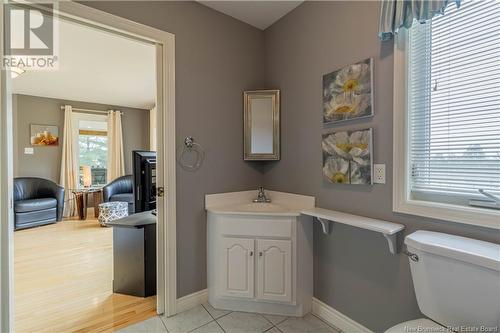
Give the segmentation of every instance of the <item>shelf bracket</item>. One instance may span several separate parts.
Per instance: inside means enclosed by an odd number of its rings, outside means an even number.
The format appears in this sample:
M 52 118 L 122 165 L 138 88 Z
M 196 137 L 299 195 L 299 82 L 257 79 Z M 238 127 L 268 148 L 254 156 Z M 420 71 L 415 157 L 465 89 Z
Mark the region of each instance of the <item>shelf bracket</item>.
M 383 235 L 386 239 L 388 243 L 390 253 L 394 255 L 397 254 L 397 233 L 393 234 L 383 234 Z
M 321 223 L 323 232 L 326 235 L 330 234 L 331 229 L 330 226 L 330 222 L 329 220 L 318 217 L 316 217 L 316 220 Z

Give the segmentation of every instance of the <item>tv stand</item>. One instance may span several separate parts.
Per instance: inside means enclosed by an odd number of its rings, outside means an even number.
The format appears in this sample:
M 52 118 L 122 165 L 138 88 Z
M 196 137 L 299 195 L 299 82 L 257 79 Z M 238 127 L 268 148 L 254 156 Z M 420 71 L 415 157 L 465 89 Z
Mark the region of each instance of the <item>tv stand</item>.
M 156 295 L 156 216 L 152 214 L 152 210 L 134 214 L 108 223 L 106 224 L 113 227 L 113 241 L 114 269 L 113 292 L 135 296 L 146 297 Z

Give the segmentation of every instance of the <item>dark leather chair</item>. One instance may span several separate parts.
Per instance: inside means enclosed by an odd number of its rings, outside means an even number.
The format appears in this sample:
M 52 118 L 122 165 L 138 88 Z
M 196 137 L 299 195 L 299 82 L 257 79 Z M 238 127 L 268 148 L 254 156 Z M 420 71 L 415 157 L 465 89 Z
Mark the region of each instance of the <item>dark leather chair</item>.
M 103 201 L 106 202 L 114 201 L 127 202 L 129 215 L 135 213 L 134 197 L 133 188 L 133 175 L 126 175 L 118 178 L 103 187 Z
M 33 227 L 57 222 L 62 220 L 64 205 L 64 188 L 49 180 L 41 178 L 29 177 L 19 177 L 14 179 L 14 202 L 15 230 Z

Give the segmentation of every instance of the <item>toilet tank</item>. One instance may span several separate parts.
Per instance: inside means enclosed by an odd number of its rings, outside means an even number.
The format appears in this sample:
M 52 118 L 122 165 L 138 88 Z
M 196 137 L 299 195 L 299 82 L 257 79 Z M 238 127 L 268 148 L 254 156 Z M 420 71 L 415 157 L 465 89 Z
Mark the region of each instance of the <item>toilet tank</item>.
M 426 231 L 418 231 L 408 235 L 405 239 L 408 251 L 417 255 L 419 260 L 410 257 L 410 267 L 418 305 L 422 313 L 444 326 L 448 326 L 457 331 L 464 331 L 460 327 L 482 328 L 497 327 L 496 332 L 500 331 L 500 245 L 472 239 L 441 233 Z

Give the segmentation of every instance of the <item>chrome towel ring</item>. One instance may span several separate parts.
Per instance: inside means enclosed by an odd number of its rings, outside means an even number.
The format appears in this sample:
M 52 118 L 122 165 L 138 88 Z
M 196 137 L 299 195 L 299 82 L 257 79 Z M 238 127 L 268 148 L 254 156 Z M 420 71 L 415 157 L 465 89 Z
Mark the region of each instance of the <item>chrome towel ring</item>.
M 186 137 L 184 140 L 184 144 L 180 150 L 179 148 L 178 161 L 179 164 L 184 170 L 193 172 L 197 170 L 202 165 L 205 155 L 203 147 L 199 144 L 195 142 L 193 137 Z

